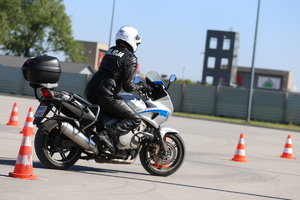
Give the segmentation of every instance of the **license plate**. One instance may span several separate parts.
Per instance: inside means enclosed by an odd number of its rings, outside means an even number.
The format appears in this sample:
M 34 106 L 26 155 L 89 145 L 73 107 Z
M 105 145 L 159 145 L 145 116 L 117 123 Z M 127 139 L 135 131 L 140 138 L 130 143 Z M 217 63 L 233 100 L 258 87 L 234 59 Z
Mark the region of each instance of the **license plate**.
M 39 106 L 34 115 L 34 117 L 43 117 L 44 114 L 47 109 L 48 106 Z

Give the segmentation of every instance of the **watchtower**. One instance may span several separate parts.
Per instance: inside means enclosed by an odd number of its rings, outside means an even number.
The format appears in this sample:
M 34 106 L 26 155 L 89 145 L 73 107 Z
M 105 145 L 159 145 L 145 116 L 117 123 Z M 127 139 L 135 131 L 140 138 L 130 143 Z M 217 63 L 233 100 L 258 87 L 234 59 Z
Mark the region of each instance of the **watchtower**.
M 236 81 L 237 67 L 237 60 L 239 44 L 239 33 L 237 32 L 216 31 L 212 30 L 208 30 L 207 33 L 206 43 L 202 77 L 202 84 L 206 84 L 208 78 L 212 79 L 212 85 L 235 86 Z

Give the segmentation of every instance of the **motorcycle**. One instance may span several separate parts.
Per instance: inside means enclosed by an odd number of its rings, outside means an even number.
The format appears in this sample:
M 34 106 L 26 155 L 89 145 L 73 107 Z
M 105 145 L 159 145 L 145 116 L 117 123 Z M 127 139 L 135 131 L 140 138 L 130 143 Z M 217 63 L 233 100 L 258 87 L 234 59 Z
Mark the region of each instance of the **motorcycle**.
M 115 146 L 116 150 L 114 154 L 107 154 L 100 151 L 101 145 L 96 143 L 94 138 L 96 133 L 104 129 L 105 126 L 110 125 L 118 121 L 118 119 L 101 112 L 99 105 L 92 104 L 76 93 L 68 92 L 55 89 L 58 85 L 56 82 L 58 81 L 60 72 L 60 63 L 55 57 L 45 56 L 30 59 L 26 61 L 22 68 L 24 77 L 34 89 L 35 97 L 40 103 L 34 115 L 34 119 L 33 123 L 38 127 L 35 137 L 34 144 L 36 154 L 41 163 L 47 167 L 53 169 L 67 169 L 72 166 L 80 159 L 88 160 L 92 159 L 99 163 L 126 164 L 133 164 L 139 155 L 140 163 L 148 173 L 158 176 L 169 176 L 176 172 L 181 166 L 184 160 L 185 152 L 185 146 L 183 140 L 176 129 L 161 125 L 172 116 L 173 106 L 168 90 L 170 84 L 176 80 L 176 76 L 171 74 L 167 87 L 157 72 L 148 72 L 144 81 L 138 76 L 135 81 L 151 89 L 139 91 L 138 95 L 121 92 L 117 95 L 138 112 L 142 119 L 141 124 L 135 129 L 120 135 Z M 49 75 L 53 77 L 49 81 Z M 39 89 L 40 95 L 37 94 Z

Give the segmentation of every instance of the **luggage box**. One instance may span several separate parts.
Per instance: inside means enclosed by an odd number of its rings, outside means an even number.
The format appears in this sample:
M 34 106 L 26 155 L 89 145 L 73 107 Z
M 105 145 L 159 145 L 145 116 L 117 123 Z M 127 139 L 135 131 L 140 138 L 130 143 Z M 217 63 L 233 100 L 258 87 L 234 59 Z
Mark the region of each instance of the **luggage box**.
M 30 81 L 30 85 L 37 85 L 41 83 L 55 83 L 59 80 L 61 72 L 61 68 L 59 60 L 55 57 L 44 55 L 40 55 L 42 56 L 38 56 L 27 59 L 23 65 L 22 68 L 23 78 L 24 76 L 25 80 Z

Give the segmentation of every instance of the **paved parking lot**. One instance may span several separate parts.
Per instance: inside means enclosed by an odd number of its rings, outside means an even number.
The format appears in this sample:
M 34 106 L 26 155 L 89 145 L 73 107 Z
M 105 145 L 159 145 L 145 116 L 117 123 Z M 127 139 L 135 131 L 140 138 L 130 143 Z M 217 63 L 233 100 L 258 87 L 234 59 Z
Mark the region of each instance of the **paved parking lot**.
M 44 167 L 37 159 L 32 144 L 33 156 L 33 169 L 39 180 L 28 180 L 6 177 L 9 172 L 13 172 L 23 135 L 19 133 L 23 127 L 29 107 L 37 108 L 38 102 L 33 98 L 27 98 L 15 96 L 0 95 L 0 199 L 8 200 L 15 199 L 29 200 L 36 199 L 49 199 L 53 200 L 60 199 L 118 199 L 122 200 L 149 199 L 198 199 L 226 199 L 230 200 L 251 199 L 299 199 L 300 193 L 299 189 L 300 181 L 299 158 L 295 160 L 280 158 L 288 135 L 292 136 L 293 157 L 300 158 L 300 136 L 299 132 L 290 131 L 217 122 L 204 120 L 175 117 L 171 118 L 165 125 L 178 129 L 185 142 L 187 152 L 183 166 L 174 174 L 168 177 L 158 177 L 149 175 L 142 167 L 138 159 L 133 165 L 99 164 L 91 160 L 87 161 L 81 160 L 68 170 L 51 170 Z M 241 132 L 244 136 L 246 157 L 247 163 L 230 161 L 234 156 Z M 9 119 L 14 102 L 18 102 L 18 111 L 20 127 L 6 125 Z M 34 143 L 34 136 L 31 136 L 31 142 Z

